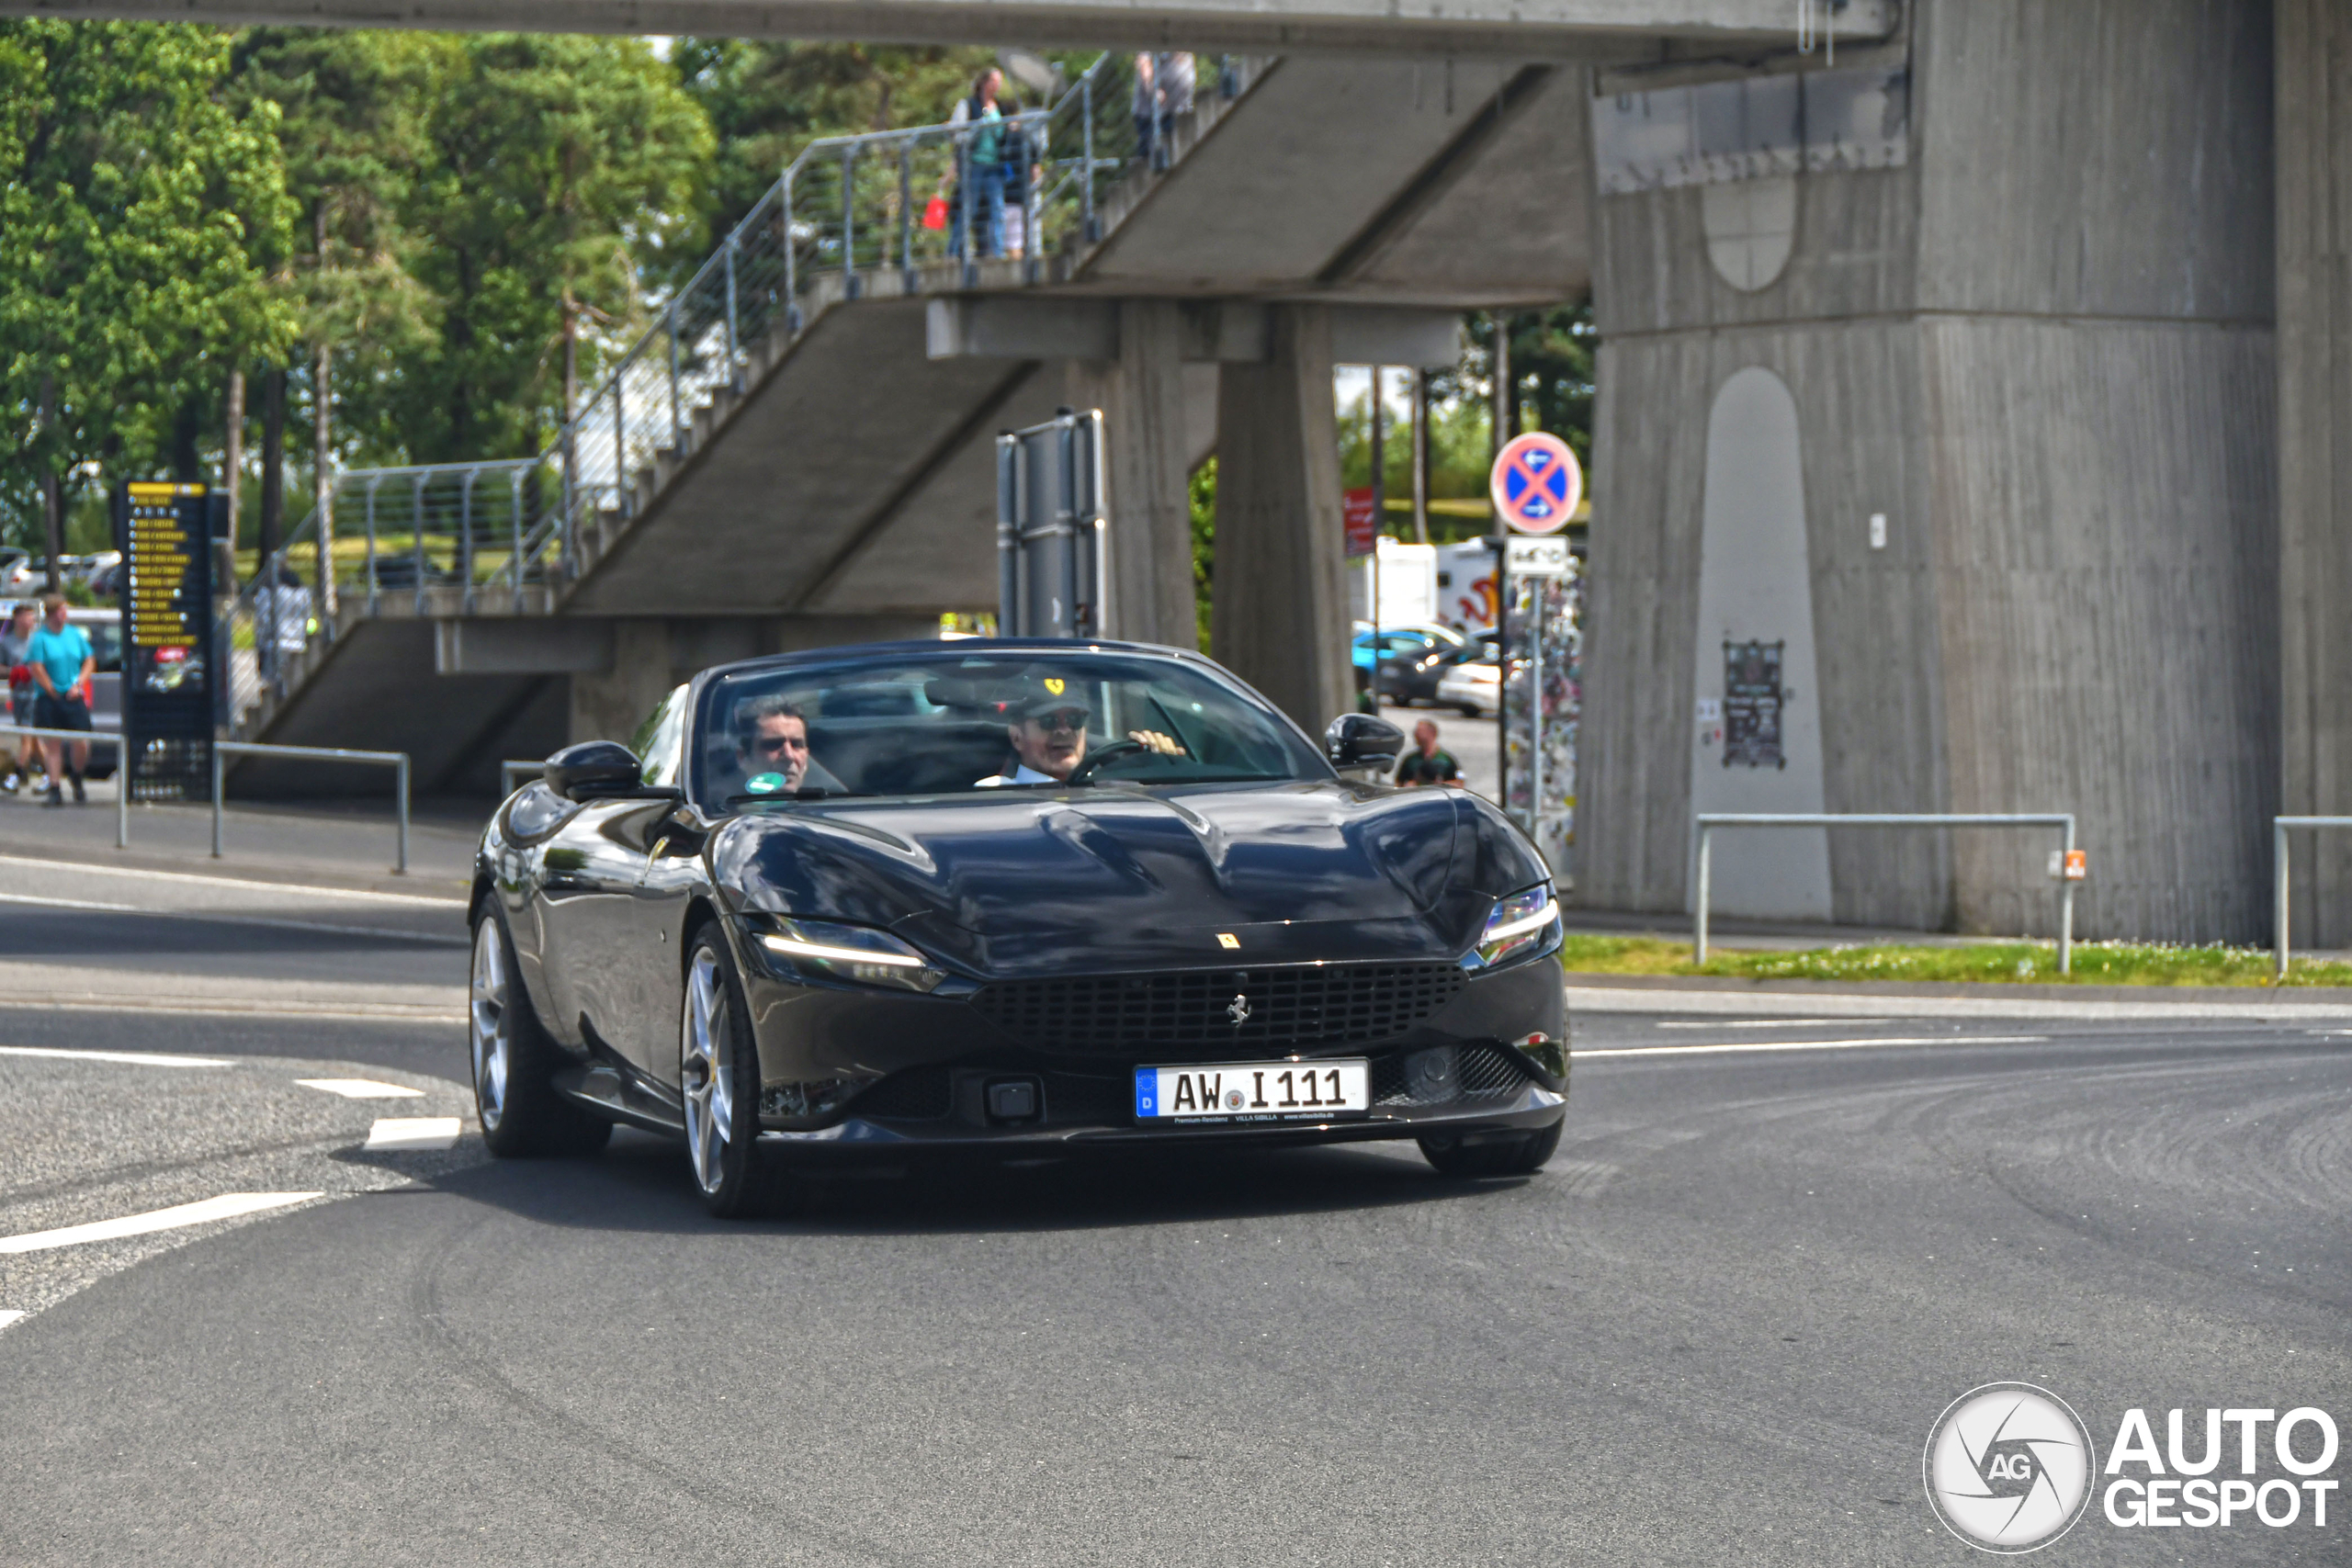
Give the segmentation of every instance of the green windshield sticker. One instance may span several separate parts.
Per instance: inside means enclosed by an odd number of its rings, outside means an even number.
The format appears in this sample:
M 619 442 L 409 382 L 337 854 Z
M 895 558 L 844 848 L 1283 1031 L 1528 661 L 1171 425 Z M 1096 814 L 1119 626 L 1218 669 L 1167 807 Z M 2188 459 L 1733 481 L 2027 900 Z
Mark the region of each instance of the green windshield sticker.
M 746 784 L 746 790 L 752 794 L 764 794 L 773 793 L 786 788 L 787 781 L 784 775 L 773 772 L 751 777 Z

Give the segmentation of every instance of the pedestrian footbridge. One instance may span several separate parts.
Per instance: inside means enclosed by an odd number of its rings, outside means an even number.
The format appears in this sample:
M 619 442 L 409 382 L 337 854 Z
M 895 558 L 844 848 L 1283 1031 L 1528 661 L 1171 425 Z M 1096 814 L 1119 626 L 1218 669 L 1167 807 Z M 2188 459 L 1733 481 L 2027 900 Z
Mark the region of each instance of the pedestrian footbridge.
M 980 255 L 923 222 L 933 195 L 967 188 L 968 130 L 944 125 L 815 142 L 631 344 L 552 443 L 529 457 L 451 466 L 347 471 L 234 602 L 236 738 L 409 750 L 423 788 L 489 788 L 500 756 L 541 754 L 571 738 L 627 734 L 673 679 L 711 661 L 794 647 L 931 633 L 942 613 L 994 609 L 994 436 L 1069 404 L 1106 408 L 1124 635 L 1191 642 L 1194 631 L 1185 478 L 1218 444 L 1220 372 L 1261 373 L 1278 353 L 1283 311 L 1310 307 L 1321 321 L 1316 363 L 1451 363 L 1461 308 L 1567 299 L 1585 287 L 1583 161 L 1556 155 L 1586 134 L 1582 74 L 1547 66 L 1417 61 L 1202 57 L 1196 104 L 1153 158 L 1136 148 L 1130 55 L 1111 54 L 1011 128 L 1033 152 L 1031 189 L 1008 216 L 1007 254 Z

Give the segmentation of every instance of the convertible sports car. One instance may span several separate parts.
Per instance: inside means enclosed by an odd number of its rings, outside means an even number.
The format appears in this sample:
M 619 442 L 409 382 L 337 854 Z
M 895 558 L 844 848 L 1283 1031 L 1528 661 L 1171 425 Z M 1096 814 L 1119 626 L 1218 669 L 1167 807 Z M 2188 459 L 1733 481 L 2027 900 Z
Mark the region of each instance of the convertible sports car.
M 1027 1156 L 1147 1141 L 1217 1144 L 1414 1138 L 1441 1172 L 1478 1177 L 1533 1171 L 1557 1147 L 1569 1073 L 1558 913 L 1544 862 L 1499 811 L 1459 789 L 1399 790 L 1347 777 L 1393 765 L 1402 733 L 1363 714 L 1335 719 L 1320 750 L 1261 695 L 1193 652 L 1104 642 L 968 640 L 831 649 L 717 667 L 673 691 L 628 747 L 604 740 L 568 747 L 498 810 L 480 844 L 472 904 L 471 1052 L 481 1122 L 495 1155 L 594 1151 L 618 1122 L 683 1136 L 708 1206 L 726 1215 L 752 1203 L 763 1156 L 840 1156 L 963 1148 Z

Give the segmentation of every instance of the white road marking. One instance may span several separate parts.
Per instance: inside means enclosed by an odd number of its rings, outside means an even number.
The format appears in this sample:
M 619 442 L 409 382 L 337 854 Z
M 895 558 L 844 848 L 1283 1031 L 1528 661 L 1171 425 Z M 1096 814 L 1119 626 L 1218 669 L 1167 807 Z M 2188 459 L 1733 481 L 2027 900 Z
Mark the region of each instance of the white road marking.
M 372 1099 L 422 1098 L 424 1092 L 411 1088 L 372 1080 L 357 1078 L 311 1078 L 296 1080 L 297 1084 L 355 1100 Z
M 96 1061 L 152 1066 L 221 1068 L 235 1066 L 232 1060 L 198 1056 L 83 1049 L 13 1046 L 0 1046 L 0 1055 L 6 1055 Z
M 464 945 L 468 940 L 451 933 L 409 931 L 388 928 L 372 928 L 194 909 L 162 908 L 130 904 L 62 898 L 51 897 L 0 893 L 0 902 L 99 912 L 124 913 L 161 919 L 187 919 L 216 923 L 407 941 L 445 945 Z
M 432 1117 L 424 1118 L 383 1118 L 375 1120 L 364 1147 L 372 1150 L 445 1150 L 455 1146 L 461 1133 L 461 1122 L 458 1117 Z
M 94 864 L 86 863 L 0 854 L 0 865 L 22 865 L 49 871 L 132 877 L 144 881 L 159 880 L 237 887 L 330 897 L 380 901 L 462 911 L 463 899 L 311 886 Z
M 319 1191 L 262 1193 L 232 1193 L 170 1208 L 99 1222 L 0 1238 L 0 1254 L 17 1254 L 130 1236 L 231 1218 L 305 1201 L 322 1196 Z
M 28 1315 L 24 1311 L 0 1310 L 0 1329 L 4 1329 L 12 1324 L 24 1318 Z
M 1654 1026 L 1662 1029 L 1781 1028 L 1859 1025 L 1877 1021 L 1871 1019 L 1806 1018 L 1782 1019 L 1711 1020 L 1690 1021 L 1657 1021 Z
M 1977 1036 L 1946 1035 L 1807 1041 L 1748 1041 L 1681 1046 L 1670 1045 L 1574 1049 L 1571 1059 L 1622 1056 L 1689 1055 L 1706 1054 L 1808 1051 L 1937 1045 L 1973 1045 L 2047 1043 L 2049 1036 Z
M 450 1012 L 376 1011 L 239 1000 L 121 998 L 102 1000 L 39 996 L 28 998 L 0 995 L 0 1010 L 84 1010 L 118 1012 L 129 1010 L 175 1014 L 341 1020 L 374 1022 L 409 1022 L 442 1029 L 463 1021 L 462 1004 L 454 1004 Z M 174 1058 L 175 1065 L 187 1059 Z M 70 1055 L 96 1055 L 76 1052 Z

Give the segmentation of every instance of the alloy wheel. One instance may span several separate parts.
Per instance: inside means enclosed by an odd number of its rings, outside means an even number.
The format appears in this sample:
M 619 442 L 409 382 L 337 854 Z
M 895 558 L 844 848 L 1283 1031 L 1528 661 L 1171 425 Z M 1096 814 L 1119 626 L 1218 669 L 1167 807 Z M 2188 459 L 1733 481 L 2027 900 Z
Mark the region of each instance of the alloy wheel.
M 727 1061 L 730 1033 L 726 986 L 712 953 L 706 948 L 696 952 L 689 970 L 681 1040 L 681 1076 L 690 1154 L 698 1184 L 707 1194 L 718 1190 L 725 1179 L 725 1163 L 734 1129 L 732 1083 Z
M 469 987 L 469 1042 L 480 1119 L 486 1130 L 495 1131 L 505 1111 L 512 1052 L 512 1021 L 509 1010 L 509 968 L 497 919 L 493 915 L 483 918 L 477 926 Z

